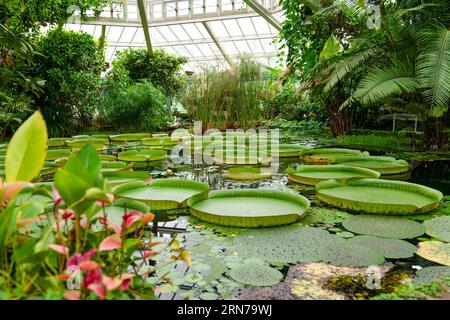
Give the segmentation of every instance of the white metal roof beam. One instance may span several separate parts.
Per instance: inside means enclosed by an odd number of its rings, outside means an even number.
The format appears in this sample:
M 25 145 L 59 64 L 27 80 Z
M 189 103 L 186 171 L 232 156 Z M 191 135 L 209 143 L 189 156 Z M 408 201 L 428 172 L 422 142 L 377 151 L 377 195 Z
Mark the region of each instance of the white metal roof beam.
M 163 43 L 154 42 L 153 44 L 154 47 L 167 47 L 179 45 L 201 44 L 204 43 L 214 43 L 213 39 L 197 39 L 193 40 L 168 41 Z M 239 41 L 248 40 L 271 39 L 275 38 L 271 33 L 266 35 L 254 35 L 234 37 L 226 37 L 216 38 L 220 42 Z M 145 43 L 138 43 L 131 41 L 132 42 L 116 41 L 109 41 L 108 44 L 109 46 L 126 47 L 146 47 Z
M 230 66 L 230 67 L 234 69 L 235 65 L 234 63 L 228 55 L 227 53 L 221 44 L 219 40 L 218 40 L 209 26 L 207 22 L 202 22 L 203 25 L 206 30 L 210 36 L 212 40 L 216 45 L 223 56 Z

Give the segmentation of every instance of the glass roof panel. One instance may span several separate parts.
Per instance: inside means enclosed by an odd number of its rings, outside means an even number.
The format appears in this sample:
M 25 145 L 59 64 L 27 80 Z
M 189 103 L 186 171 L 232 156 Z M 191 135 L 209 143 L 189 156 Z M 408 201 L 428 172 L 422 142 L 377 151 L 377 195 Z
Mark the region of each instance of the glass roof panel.
M 160 33 L 157 28 L 150 28 L 150 30 L 149 31 L 152 43 L 155 43 L 155 45 L 162 44 L 166 43 L 167 41 Z
M 190 54 L 193 57 L 200 57 L 204 56 L 204 55 L 195 44 L 190 44 L 192 45 L 186 45 L 185 48 Z
M 182 26 L 183 25 L 170 25 L 169 27 L 179 40 L 183 41 L 189 40 L 191 39 Z
M 207 23 L 216 39 L 230 59 L 236 60 L 240 54 L 249 54 L 259 61 L 276 65 L 278 59 L 277 54 L 282 43 L 273 43 L 273 39 L 278 37 L 278 30 L 247 6 L 243 0 L 144 0 L 149 20 L 151 42 L 154 48 L 161 48 L 170 53 L 188 57 L 190 62 L 184 66 L 186 70 L 198 71 L 207 66 L 214 66 L 220 68 L 229 68 L 225 58 L 214 41 L 204 27 L 203 23 Z M 104 9 L 98 22 L 94 20 L 84 21 L 82 26 L 78 23 L 69 24 L 64 27 L 68 30 L 83 31 L 97 38 L 101 36 L 102 25 L 106 25 L 107 47 L 106 58 L 109 62 L 114 59 L 114 53 L 119 50 L 123 50 L 130 47 L 146 48 L 144 33 L 140 23 L 136 0 L 126 0 L 126 10 L 116 4 L 112 6 Z M 276 6 L 277 0 L 255 0 L 273 12 L 273 17 L 281 23 L 284 19 L 281 8 Z
M 252 53 L 252 52 L 249 47 L 246 41 L 245 40 L 241 40 L 239 41 L 234 41 L 234 44 L 237 48 L 239 52 L 239 53 L 243 54 L 244 53 Z
M 119 40 L 120 43 L 131 43 L 138 29 L 139 28 L 133 27 L 125 27 L 122 34 L 120 39 Z
M 168 26 L 159 26 L 154 29 L 157 29 L 160 34 L 168 41 L 178 41 L 178 39 L 176 35 L 172 32 Z
M 190 23 L 188 24 L 184 24 L 182 25 L 184 29 L 189 36 L 192 40 L 199 39 L 204 39 L 203 35 L 201 33 L 194 23 Z
M 214 34 L 219 38 L 229 37 L 229 34 L 226 27 L 224 26 L 223 22 L 219 20 L 220 21 L 213 21 L 208 23 Z
M 258 34 L 260 35 L 265 34 L 270 34 L 271 32 L 271 30 L 268 23 L 264 20 L 264 18 L 257 16 L 259 17 L 253 17 L 251 18 L 254 25 Z
M 222 21 L 225 28 L 229 35 L 233 37 L 238 37 L 243 35 L 241 30 L 238 24 L 235 19 L 230 19 L 228 20 L 224 20 Z
M 124 27 L 112 26 L 111 26 L 108 31 L 107 34 L 107 41 L 114 42 L 118 42 L 124 29 Z
M 233 55 L 239 54 L 239 52 L 234 44 L 234 42 L 232 41 L 226 41 L 221 43 L 225 50 L 228 54 Z
M 200 43 L 202 44 L 198 44 L 197 46 L 202 53 L 206 56 L 213 56 L 215 55 L 214 51 L 213 51 L 208 43 Z
M 237 19 L 237 21 L 243 33 L 247 35 L 252 34 L 252 35 L 257 34 L 257 33 L 252 22 L 251 18 L 243 18 L 241 19 Z
M 133 40 L 133 43 L 140 44 L 144 43 L 145 42 L 145 38 L 144 33 L 142 28 L 138 28 L 138 29 Z

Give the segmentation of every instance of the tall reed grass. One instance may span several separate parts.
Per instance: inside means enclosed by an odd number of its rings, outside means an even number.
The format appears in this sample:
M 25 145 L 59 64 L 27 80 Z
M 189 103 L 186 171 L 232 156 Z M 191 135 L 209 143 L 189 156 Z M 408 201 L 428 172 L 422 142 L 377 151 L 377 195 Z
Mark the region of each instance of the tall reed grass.
M 257 123 L 266 118 L 266 112 L 263 101 L 270 92 L 270 88 L 262 77 L 262 67 L 248 57 L 241 57 L 233 70 L 220 71 L 216 69 L 207 69 L 202 73 L 193 77 L 187 87 L 181 101 L 187 110 L 191 121 L 203 121 L 203 129 L 215 128 L 221 130 L 242 128 L 240 129 L 247 129 L 255 127 Z

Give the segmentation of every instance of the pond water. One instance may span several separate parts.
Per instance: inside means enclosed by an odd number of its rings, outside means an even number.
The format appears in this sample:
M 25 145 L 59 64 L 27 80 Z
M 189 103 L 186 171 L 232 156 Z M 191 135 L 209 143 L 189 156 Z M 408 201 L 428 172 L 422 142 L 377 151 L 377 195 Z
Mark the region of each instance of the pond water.
M 233 251 L 232 240 L 235 235 L 241 233 L 237 228 L 215 227 L 204 223 L 190 216 L 188 210 L 177 211 L 159 215 L 159 223 L 154 223 L 153 231 L 157 236 L 167 238 L 177 234 L 179 239 L 183 240 L 187 249 L 192 250 L 194 266 L 191 270 L 181 266 L 177 266 L 169 271 L 171 275 L 175 280 L 172 285 L 165 285 L 161 287 L 159 297 L 163 299 L 226 299 L 237 298 L 236 294 L 243 286 L 227 277 L 228 266 L 238 263 L 242 263 L 242 259 Z M 168 175 L 208 183 L 212 190 L 247 188 L 283 190 L 289 192 L 297 192 L 305 196 L 310 200 L 313 207 L 326 207 L 317 200 L 313 187 L 296 184 L 288 181 L 285 171 L 289 166 L 301 165 L 298 159 L 280 159 L 279 171 L 272 178 L 254 182 L 229 180 L 223 176 L 230 166 L 202 165 L 185 164 L 181 165 L 174 165 L 169 160 L 156 167 L 142 168 L 138 170 L 148 170 L 154 178 L 164 178 Z M 412 170 L 406 181 L 422 184 L 442 191 L 444 195 L 450 194 L 450 161 L 413 161 Z M 435 264 L 416 255 L 412 258 L 397 260 L 388 259 L 386 260 L 395 263 L 396 269 L 406 270 L 413 273 L 415 266 L 430 266 Z M 339 233 L 346 230 L 337 222 L 327 227 L 334 232 Z M 278 268 L 286 275 L 289 267 L 281 264 Z M 314 141 L 308 141 L 304 144 L 314 145 Z M 410 243 L 417 244 L 417 239 Z M 286 298 L 280 295 L 280 299 Z
M 157 290 L 159 299 L 235 299 L 248 297 L 256 299 L 258 295 L 240 295 L 249 288 L 230 278 L 230 271 L 237 266 L 241 266 L 249 261 L 253 263 L 266 263 L 264 261 L 241 256 L 235 249 L 233 239 L 246 230 L 241 228 L 229 228 L 205 223 L 189 215 L 189 209 L 159 211 L 150 231 L 159 239 L 169 241 L 174 235 L 192 255 L 193 267 L 188 269 L 184 263 L 176 263 L 158 270 L 161 273 L 148 281 L 157 281 L 162 274 L 167 274 L 171 280 L 171 284 L 157 284 Z M 155 178 L 175 177 L 209 183 L 211 190 L 234 189 L 271 189 L 302 194 L 310 200 L 312 208 L 329 210 L 329 214 L 337 214 L 331 221 L 307 224 L 315 228 L 324 229 L 333 234 L 346 238 L 355 236 L 346 230 L 341 223 L 348 213 L 327 207 L 318 200 L 315 194 L 314 187 L 297 184 L 289 181 L 285 172 L 288 167 L 301 165 L 299 158 L 280 158 L 278 170 L 271 178 L 257 181 L 238 181 L 225 178 L 225 173 L 232 166 L 200 164 L 175 164 L 169 159 L 155 166 L 134 168 L 137 170 L 148 171 Z M 450 195 L 450 161 L 411 161 L 412 171 L 406 176 L 396 178 L 431 187 L 439 190 L 445 195 Z M 283 284 L 271 287 L 251 287 L 254 292 L 275 292 L 264 298 L 289 299 L 297 299 L 302 297 L 294 296 L 281 285 L 291 281 L 292 268 L 302 267 L 283 264 L 275 265 L 270 265 L 283 273 Z M 414 257 L 406 259 L 386 259 L 387 262 L 395 264 L 393 270 L 413 273 L 418 266 L 423 267 L 437 265 L 414 254 Z M 284 142 L 295 142 L 312 147 L 317 146 L 328 147 L 314 140 L 292 139 Z M 163 265 L 170 260 L 170 255 L 163 254 L 150 263 Z M 110 147 L 107 153 L 114 154 L 124 148 Z M 306 298 L 321 298 L 314 295 L 313 291 L 318 289 L 312 288 Z M 136 144 L 131 144 L 123 149 L 141 148 Z M 416 239 L 408 241 L 415 245 L 420 241 Z M 384 153 L 370 151 L 375 155 L 384 155 Z M 334 299 L 333 295 L 324 298 Z

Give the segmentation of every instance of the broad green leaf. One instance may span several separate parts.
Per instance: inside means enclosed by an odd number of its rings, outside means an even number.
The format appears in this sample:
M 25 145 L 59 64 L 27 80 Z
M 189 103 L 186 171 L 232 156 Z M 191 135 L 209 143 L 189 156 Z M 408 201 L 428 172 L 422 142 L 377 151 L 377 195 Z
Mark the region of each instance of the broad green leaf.
M 43 232 L 41 237 L 34 247 L 34 253 L 36 253 L 48 250 L 50 244 L 54 243 L 55 240 L 52 229 L 49 225 L 44 232 Z
M 101 169 L 101 162 L 95 149 L 95 147 L 90 144 L 88 144 L 81 149 L 78 153 L 72 156 L 68 159 L 64 169 L 66 171 L 76 175 L 81 179 L 85 181 L 88 185 L 94 186 L 96 181 L 99 177 Z
M 326 42 L 322 51 L 320 54 L 320 60 L 327 59 L 335 55 L 343 50 L 342 46 L 337 38 L 332 34 Z
M 91 188 L 86 191 L 84 198 L 87 200 L 100 201 L 106 203 L 111 203 L 111 201 L 108 197 L 106 193 L 101 189 L 97 188 Z
M 54 180 L 55 186 L 58 191 L 67 205 L 71 205 L 83 198 L 86 192 L 90 187 L 90 185 L 84 181 L 78 176 L 72 173 L 65 170 L 59 170 L 55 175 Z
M 6 181 L 9 183 L 17 181 L 31 181 L 40 171 L 45 162 L 47 147 L 48 136 L 45 122 L 40 111 L 36 111 L 32 116 L 21 125 L 12 138 L 7 151 L 5 161 L 5 169 Z
M 13 205 L 9 205 L 0 215 L 0 257 L 3 257 L 8 242 L 11 235 L 15 232 L 16 220 L 17 215 L 15 213 Z M 0 259 L 0 268 L 3 264 L 5 259 Z

